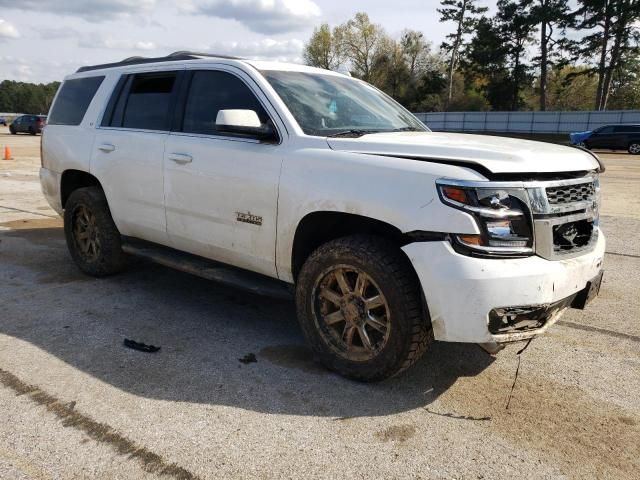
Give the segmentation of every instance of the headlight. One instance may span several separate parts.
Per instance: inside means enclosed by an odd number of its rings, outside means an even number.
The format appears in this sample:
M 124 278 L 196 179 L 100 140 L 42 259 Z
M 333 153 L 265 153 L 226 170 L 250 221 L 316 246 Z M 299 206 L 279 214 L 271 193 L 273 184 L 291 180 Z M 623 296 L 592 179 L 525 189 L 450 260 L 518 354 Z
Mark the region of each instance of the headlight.
M 478 254 L 490 256 L 519 256 L 532 255 L 534 251 L 534 239 L 531 215 L 527 194 L 524 188 L 512 188 L 474 187 L 458 185 L 442 180 L 437 182 L 439 195 L 443 203 L 465 211 L 474 216 L 480 231 L 480 235 L 452 235 L 454 245 Z

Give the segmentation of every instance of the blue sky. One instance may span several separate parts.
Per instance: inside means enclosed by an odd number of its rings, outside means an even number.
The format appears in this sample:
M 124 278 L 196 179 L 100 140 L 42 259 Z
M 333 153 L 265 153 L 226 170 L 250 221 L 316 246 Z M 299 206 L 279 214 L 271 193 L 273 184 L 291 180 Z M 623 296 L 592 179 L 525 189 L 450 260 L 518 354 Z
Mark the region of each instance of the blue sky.
M 376 0 L 349 2 L 334 0 L 13 0 L 0 0 L 0 79 L 46 82 L 61 79 L 81 65 L 116 61 L 133 55 L 158 56 L 178 50 L 208 51 L 252 58 L 261 58 L 300 62 L 303 45 L 317 25 L 325 21 L 334 26 L 351 17 L 356 11 L 366 11 L 374 22 L 380 24 L 393 36 L 398 36 L 405 27 L 420 30 L 437 47 L 453 26 L 439 23 L 438 0 Z M 484 5 L 495 8 L 495 2 L 479 0 Z

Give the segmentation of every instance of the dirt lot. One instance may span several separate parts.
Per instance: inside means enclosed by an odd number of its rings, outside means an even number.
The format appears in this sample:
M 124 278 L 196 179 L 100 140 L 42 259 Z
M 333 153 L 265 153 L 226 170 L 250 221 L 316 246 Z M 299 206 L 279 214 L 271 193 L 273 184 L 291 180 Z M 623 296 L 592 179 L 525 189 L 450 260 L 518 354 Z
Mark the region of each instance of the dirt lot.
M 603 225 L 608 238 L 605 279 L 600 298 L 585 311 L 571 311 L 545 336 L 534 340 L 521 357 L 519 375 L 509 409 L 505 408 L 518 362 L 518 345 L 510 346 L 493 359 L 474 345 L 437 343 L 414 368 L 398 378 L 374 385 L 357 384 L 317 367 L 303 344 L 291 304 L 253 296 L 138 260 L 126 273 L 101 281 L 83 276 L 73 265 L 65 247 L 60 220 L 44 201 L 38 184 L 39 137 L 11 136 L 0 128 L 0 148 L 10 144 L 16 160 L 0 161 L 0 479 L 84 478 L 324 478 L 603 478 L 638 479 L 640 462 L 640 157 L 605 153 Z M 143 354 L 122 347 L 124 337 L 163 347 L 158 354 Z M 258 363 L 243 364 L 237 359 L 254 352 Z

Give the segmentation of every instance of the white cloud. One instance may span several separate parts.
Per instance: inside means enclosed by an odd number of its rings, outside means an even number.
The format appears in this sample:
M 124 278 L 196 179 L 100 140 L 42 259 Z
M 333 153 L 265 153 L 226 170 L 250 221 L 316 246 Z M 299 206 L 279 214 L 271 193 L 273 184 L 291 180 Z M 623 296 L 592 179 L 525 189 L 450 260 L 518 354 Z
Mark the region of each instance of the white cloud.
M 38 33 L 43 40 L 55 40 L 71 38 L 76 38 L 80 35 L 78 31 L 72 28 L 68 27 L 50 27 L 46 26 L 44 27 L 40 27 L 34 28 Z
M 93 0 L 89 1 L 83 0 L 21 0 L 17 2 L 13 0 L 0 0 L 0 8 L 27 10 L 32 10 L 40 12 L 48 12 L 79 17 L 92 22 L 99 22 L 148 13 L 152 11 L 158 4 L 158 0 Z
M 300 57 L 304 44 L 301 40 L 293 39 L 280 41 L 267 38 L 261 40 L 250 42 L 216 42 L 208 46 L 206 50 L 213 53 L 224 54 L 257 59 L 279 59 L 285 61 L 292 61 Z
M 67 75 L 79 68 L 75 61 L 55 61 L 44 59 L 40 59 L 26 60 L 22 57 L 0 55 L 0 70 L 4 73 L 3 77 L 8 79 L 36 83 L 47 83 L 53 81 L 59 81 Z
M 304 42 L 298 39 L 280 40 L 266 38 L 261 40 L 240 42 L 234 41 L 215 41 L 209 44 L 193 45 L 188 46 L 184 45 L 160 45 L 158 55 L 165 55 L 170 52 L 179 51 L 191 51 L 214 54 L 235 56 L 249 59 L 272 60 L 286 62 L 302 63 L 302 51 L 304 46 Z
M 157 48 L 155 43 L 150 41 L 137 41 L 111 37 L 103 37 L 92 35 L 85 35 L 78 39 L 78 46 L 84 48 L 108 49 L 123 50 L 153 50 Z
M 241 23 L 251 30 L 259 33 L 268 34 L 285 33 L 306 28 L 320 16 L 321 11 L 317 4 L 310 0 L 204 0 L 198 1 L 194 0 L 178 2 L 184 12 L 195 14 L 235 20 Z
M 17 38 L 21 36 L 15 26 L 0 17 L 0 40 L 8 38 Z

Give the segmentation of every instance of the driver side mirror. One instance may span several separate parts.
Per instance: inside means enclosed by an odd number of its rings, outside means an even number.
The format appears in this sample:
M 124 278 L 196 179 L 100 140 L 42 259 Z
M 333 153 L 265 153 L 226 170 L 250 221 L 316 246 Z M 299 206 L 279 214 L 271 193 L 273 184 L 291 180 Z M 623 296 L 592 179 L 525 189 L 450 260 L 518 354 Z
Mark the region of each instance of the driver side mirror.
M 216 118 L 216 129 L 220 132 L 242 135 L 256 138 L 262 141 L 277 141 L 277 134 L 270 122 L 264 125 L 262 125 L 258 116 L 254 110 L 242 109 L 228 109 L 219 111 Z

